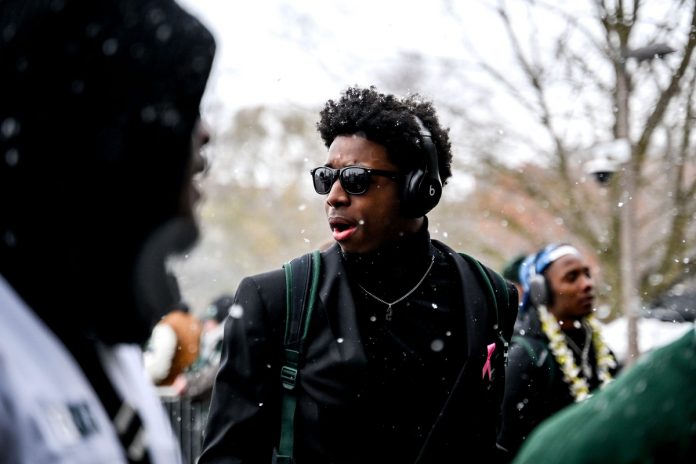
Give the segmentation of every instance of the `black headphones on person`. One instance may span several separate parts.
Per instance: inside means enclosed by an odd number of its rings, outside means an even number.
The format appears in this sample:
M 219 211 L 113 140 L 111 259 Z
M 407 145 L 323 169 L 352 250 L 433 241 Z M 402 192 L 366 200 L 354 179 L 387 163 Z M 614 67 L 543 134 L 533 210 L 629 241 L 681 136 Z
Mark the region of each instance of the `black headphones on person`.
M 430 132 L 417 115 L 412 115 L 419 128 L 419 132 L 422 149 L 426 152 L 427 160 L 424 169 L 417 168 L 405 175 L 402 197 L 402 213 L 408 217 L 422 217 L 437 205 L 442 195 L 442 183 L 440 179 L 437 152 Z
M 530 299 L 531 303 L 536 307 L 543 305 L 547 307 L 551 306 L 553 302 L 553 291 L 549 282 L 545 275 L 541 274 L 535 274 L 530 279 L 529 285 Z

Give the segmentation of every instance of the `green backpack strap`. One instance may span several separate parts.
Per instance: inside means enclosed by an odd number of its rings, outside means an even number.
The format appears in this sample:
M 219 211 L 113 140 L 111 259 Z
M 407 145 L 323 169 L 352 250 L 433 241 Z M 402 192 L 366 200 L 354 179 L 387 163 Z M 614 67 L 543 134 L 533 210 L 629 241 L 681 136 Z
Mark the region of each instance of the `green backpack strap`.
M 297 397 L 297 380 L 304 344 L 316 299 L 319 281 L 320 269 L 320 252 L 318 250 L 294 259 L 284 265 L 286 288 L 286 319 L 284 341 L 284 358 L 280 373 L 282 389 L 281 412 L 281 428 L 276 463 L 281 464 L 291 464 L 293 460 L 294 436 L 294 421 Z
M 496 321 L 493 327 L 497 337 L 504 348 L 504 354 L 505 364 L 507 364 L 507 358 L 509 346 L 509 342 L 504 335 L 504 329 L 507 325 L 505 308 L 509 307 L 509 296 L 505 279 L 498 273 L 489 269 L 489 273 L 478 260 L 464 253 L 458 253 L 476 270 L 485 286 L 486 294 L 490 304 L 495 310 Z M 501 296 L 504 296 L 503 310 L 498 303 Z

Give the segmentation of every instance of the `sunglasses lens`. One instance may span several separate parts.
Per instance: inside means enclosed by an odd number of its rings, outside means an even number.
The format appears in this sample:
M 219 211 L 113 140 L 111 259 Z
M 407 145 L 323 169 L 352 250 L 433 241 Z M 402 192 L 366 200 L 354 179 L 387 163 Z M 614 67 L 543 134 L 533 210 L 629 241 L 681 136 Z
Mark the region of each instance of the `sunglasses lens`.
M 340 175 L 341 184 L 347 193 L 355 195 L 364 194 L 368 189 L 370 182 L 370 176 L 368 171 L 360 167 L 349 167 L 343 169 Z
M 357 167 L 349 167 L 337 170 L 322 166 L 315 168 L 312 172 L 313 182 L 315 191 L 319 194 L 329 194 L 338 174 L 340 177 L 340 182 L 343 189 L 348 193 L 354 195 L 359 195 L 364 194 L 367 190 L 371 181 L 370 174 L 365 168 Z
M 333 184 L 335 180 L 333 175 L 333 171 L 329 168 L 325 167 L 318 167 L 312 172 L 313 178 L 313 182 L 315 190 L 318 194 L 326 194 L 330 191 Z

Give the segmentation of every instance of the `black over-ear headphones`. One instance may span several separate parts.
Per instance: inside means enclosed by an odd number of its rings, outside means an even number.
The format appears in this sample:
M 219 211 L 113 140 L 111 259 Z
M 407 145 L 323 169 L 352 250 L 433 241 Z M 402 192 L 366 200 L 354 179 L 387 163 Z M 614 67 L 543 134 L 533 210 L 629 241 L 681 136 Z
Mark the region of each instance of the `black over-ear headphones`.
M 419 133 L 422 147 L 428 157 L 424 169 L 416 168 L 405 176 L 402 198 L 402 213 L 408 217 L 422 217 L 437 205 L 440 199 L 442 192 L 442 185 L 439 174 L 437 151 L 432 139 L 431 133 L 425 126 L 418 116 L 414 115 L 414 119 L 419 128 Z
M 531 277 L 529 285 L 530 299 L 531 303 L 536 307 L 543 305 L 547 307 L 551 305 L 553 300 L 553 292 L 551 289 L 547 279 L 543 274 L 537 274 Z
M 534 274 L 530 277 L 529 286 L 529 294 L 530 302 L 536 307 L 543 305 L 547 307 L 551 306 L 553 303 L 553 296 L 554 294 L 550 284 L 546 276 L 542 273 L 537 273 L 537 264 L 542 252 L 539 252 L 532 263 Z

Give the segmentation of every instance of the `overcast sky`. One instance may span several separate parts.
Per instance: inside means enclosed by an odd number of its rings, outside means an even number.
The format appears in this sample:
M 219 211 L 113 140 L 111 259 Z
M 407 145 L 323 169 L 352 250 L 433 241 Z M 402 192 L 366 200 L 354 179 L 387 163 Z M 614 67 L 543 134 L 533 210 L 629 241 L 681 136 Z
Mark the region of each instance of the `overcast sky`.
M 374 71 L 387 68 L 402 52 L 417 51 L 432 57 L 455 57 L 462 60 L 468 46 L 462 40 L 462 26 L 445 11 L 442 2 L 417 0 L 262 0 L 255 2 L 237 2 L 221 0 L 180 0 L 181 4 L 198 16 L 216 35 L 219 48 L 207 98 L 220 101 L 229 108 L 267 102 L 308 103 L 321 104 L 328 98 L 336 97 L 345 87 L 352 84 L 367 85 L 374 83 Z M 467 13 L 463 19 L 468 35 L 477 38 L 475 46 L 480 53 L 493 53 L 504 57 L 507 47 L 495 38 L 501 35 L 491 33 L 491 27 L 496 21 L 491 12 L 477 0 L 466 1 Z
M 509 95 L 490 85 L 491 77 L 475 66 L 460 65 L 480 59 L 495 67 L 519 89 L 514 80 L 521 78 L 500 20 L 492 8 L 499 0 L 263 0 L 251 2 L 223 0 L 178 0 L 183 6 L 198 16 L 212 31 L 217 38 L 218 52 L 204 102 L 204 115 L 212 126 L 228 124 L 228 114 L 239 108 L 252 105 L 285 103 L 318 108 L 329 98 L 336 98 L 348 86 L 378 84 L 385 92 L 379 77 L 399 72 L 403 53 L 414 52 L 426 58 L 449 58 L 457 60 L 459 70 L 466 69 L 470 80 L 480 87 L 463 84 L 461 78 L 438 74 L 429 87 L 413 89 L 436 102 L 456 98 L 470 113 L 483 112 L 488 114 L 479 120 L 506 120 L 515 127 L 530 125 L 529 116 L 522 107 L 510 101 Z M 546 8 L 536 8 L 530 19 L 530 2 L 514 0 L 505 2 L 516 31 L 524 38 L 526 28 L 535 27 L 540 35 L 528 57 L 533 59 L 537 54 L 553 56 L 538 50 L 555 45 L 555 40 L 543 39 L 567 33 L 567 23 L 547 10 L 557 8 L 589 29 L 598 27 L 591 1 L 556 0 L 544 3 Z M 562 103 L 564 112 L 582 110 L 576 90 L 574 95 L 557 94 L 554 101 Z M 665 10 L 670 3 L 657 1 L 644 5 L 643 22 L 651 23 L 649 8 Z M 590 139 L 582 130 L 575 127 L 581 138 Z M 456 9 L 456 16 L 447 10 L 447 4 Z M 523 39 L 522 47 L 527 48 L 532 44 Z M 524 133 L 539 129 L 531 126 Z

